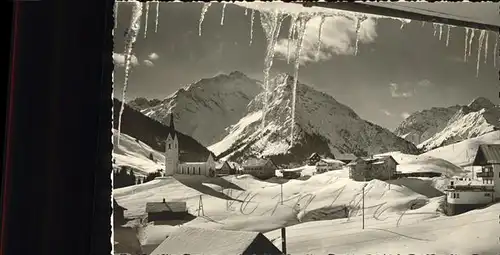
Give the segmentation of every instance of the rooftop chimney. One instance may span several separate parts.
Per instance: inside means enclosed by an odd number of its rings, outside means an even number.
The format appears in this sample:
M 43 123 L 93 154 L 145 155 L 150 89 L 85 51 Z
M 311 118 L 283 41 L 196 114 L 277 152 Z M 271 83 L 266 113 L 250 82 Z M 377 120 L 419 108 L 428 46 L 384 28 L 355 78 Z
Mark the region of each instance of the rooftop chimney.
M 286 255 L 287 254 L 286 247 L 286 230 L 285 228 L 281 228 L 281 232 L 282 246 L 282 253 Z

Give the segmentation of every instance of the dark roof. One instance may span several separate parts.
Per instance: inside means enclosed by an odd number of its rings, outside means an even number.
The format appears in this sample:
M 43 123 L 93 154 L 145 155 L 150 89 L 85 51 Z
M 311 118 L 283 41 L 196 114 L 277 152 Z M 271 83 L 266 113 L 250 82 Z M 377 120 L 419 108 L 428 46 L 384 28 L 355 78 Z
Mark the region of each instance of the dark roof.
M 170 129 L 168 135 L 167 133 L 167 138 L 170 134 L 173 139 L 177 134 L 176 130 L 175 129 L 173 113 L 170 113 L 170 121 L 169 125 Z
M 472 165 L 481 166 L 491 164 L 500 164 L 500 144 L 480 144 L 479 147 Z
M 116 209 L 127 210 L 127 209 L 119 205 L 115 199 L 113 199 L 113 209 L 116 210 Z
M 186 202 L 151 202 L 146 204 L 146 211 L 147 213 L 166 212 L 186 212 L 187 210 L 186 206 Z
M 260 167 L 264 166 L 269 162 L 270 162 L 275 166 L 276 166 L 272 160 L 271 159 L 259 158 L 250 158 L 252 159 L 248 159 L 242 163 L 243 167 Z
M 255 232 L 237 231 L 233 231 L 213 229 L 207 229 L 186 227 L 182 227 L 169 234 L 168 238 L 163 241 L 150 255 L 171 254 L 206 254 L 206 253 L 223 255 L 228 254 L 246 254 L 248 249 L 255 241 L 259 237 L 264 237 L 261 233 Z

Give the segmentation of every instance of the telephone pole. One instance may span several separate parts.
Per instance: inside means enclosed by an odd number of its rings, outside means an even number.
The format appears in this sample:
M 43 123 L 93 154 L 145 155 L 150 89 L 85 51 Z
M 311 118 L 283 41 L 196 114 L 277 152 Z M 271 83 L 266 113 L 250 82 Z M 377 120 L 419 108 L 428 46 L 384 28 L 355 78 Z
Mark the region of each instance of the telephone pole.
M 364 187 L 363 185 L 362 192 L 362 229 L 364 229 L 365 225 L 365 221 L 364 206 L 365 208 L 364 204 L 365 188 L 366 184 Z
M 202 195 L 200 195 L 199 200 L 198 216 L 204 216 L 204 211 L 203 206 Z

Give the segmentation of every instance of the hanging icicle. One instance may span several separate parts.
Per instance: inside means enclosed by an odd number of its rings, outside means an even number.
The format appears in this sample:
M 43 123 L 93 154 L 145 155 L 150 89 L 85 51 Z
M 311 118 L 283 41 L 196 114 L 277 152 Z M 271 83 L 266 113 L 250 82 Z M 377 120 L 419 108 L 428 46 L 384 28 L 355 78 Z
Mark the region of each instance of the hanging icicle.
M 323 26 L 326 19 L 326 17 L 322 15 L 321 18 L 318 31 L 318 39 L 316 52 L 315 59 L 318 60 L 319 60 L 319 56 L 321 49 L 321 39 Z
M 201 14 L 199 22 L 199 36 L 201 36 L 202 32 L 202 24 L 204 20 L 205 16 L 206 13 L 208 9 L 211 5 L 213 3 L 209 2 L 205 2 L 204 4 L 203 2 L 203 8 L 202 6 Z
M 437 32 L 437 24 L 435 23 L 433 23 L 434 32 L 433 35 L 436 36 Z
M 425 21 L 422 21 L 421 23 L 421 27 L 424 27 L 425 25 Z
M 360 17 L 355 17 L 355 37 L 356 35 L 355 42 L 355 56 L 357 56 L 358 51 L 359 37 L 359 33 L 361 25 L 362 22 L 368 18 L 365 16 L 358 16 Z M 404 24 L 403 22 L 402 24 Z
M 224 23 L 225 13 L 226 3 L 224 3 L 222 7 L 222 12 L 220 24 L 222 26 Z
M 484 32 L 486 33 L 485 38 L 485 44 L 484 59 L 484 63 L 487 64 L 488 48 L 489 34 L 489 30 L 488 32 Z
M 244 15 L 247 16 L 248 14 L 248 8 L 245 8 Z
M 114 18 L 115 24 L 114 22 L 114 27 L 116 30 L 118 23 L 118 3 L 120 2 L 116 1 L 115 0 L 114 9 Z
M 143 11 L 144 3 L 136 2 L 132 2 L 133 4 L 132 15 L 130 27 L 128 30 L 125 47 L 125 70 L 124 85 L 122 93 L 122 103 L 119 115 L 117 135 L 117 146 L 119 146 L 120 137 L 121 133 L 121 125 L 125 102 L 126 96 L 126 91 L 128 84 L 129 77 L 131 66 L 132 54 L 132 50 L 136 40 L 139 33 L 141 17 Z
M 159 1 L 156 1 L 156 11 L 155 26 L 155 33 L 157 33 L 158 27 L 159 16 L 160 8 Z
M 252 45 L 253 37 L 253 29 L 254 21 L 255 11 L 253 8 L 251 14 L 250 20 L 251 18 L 250 27 L 251 25 L 250 30 L 250 41 L 249 45 Z
M 468 44 L 468 40 L 469 30 L 470 30 L 467 26 L 465 29 L 465 34 L 464 51 L 464 62 L 468 61 L 467 60 Z
M 472 31 L 469 39 L 469 43 L 468 50 L 469 48 L 468 56 L 471 56 L 471 52 L 472 48 L 471 45 L 472 47 L 472 42 L 474 38 L 475 34 L 475 29 L 471 29 Z
M 294 78 L 293 82 L 292 105 L 292 111 L 290 141 L 290 147 L 292 147 L 294 143 L 294 136 L 295 118 L 295 114 L 297 95 L 297 90 L 298 74 L 300 63 L 300 59 L 302 48 L 303 39 L 305 34 L 307 22 L 311 19 L 311 16 L 304 15 L 304 16 L 299 17 L 297 21 L 298 23 L 296 27 L 297 39 L 294 57 Z
M 449 25 L 447 25 L 447 33 L 446 44 L 447 48 L 449 44 L 449 41 L 451 29 L 450 30 L 451 26 Z
M 441 24 L 439 24 L 439 39 L 441 42 L 443 31 L 443 25 Z
M 497 63 L 497 57 L 499 54 L 498 50 L 498 46 L 499 36 L 500 34 L 494 32 L 495 34 L 495 43 L 493 53 L 493 57 L 494 67 L 496 67 Z
M 267 42 L 266 54 L 264 66 L 264 92 L 263 107 L 262 120 L 261 124 L 263 129 L 265 128 L 266 114 L 268 109 L 269 91 L 270 68 L 272 67 L 275 50 L 275 47 L 277 42 L 279 33 L 284 16 L 284 15 L 276 10 L 273 12 L 261 12 L 260 15 L 262 27 L 266 36 Z
M 481 54 L 482 47 L 484 42 L 485 34 L 486 31 L 485 30 L 481 30 L 480 33 L 480 35 L 478 39 L 478 47 L 477 58 L 476 73 L 476 77 L 480 76 L 479 75 L 480 58 Z
M 147 36 L 148 24 L 149 8 L 149 2 L 145 2 L 144 5 L 145 3 L 145 13 L 144 30 L 144 38 L 148 37 Z
M 287 62 L 289 65 L 290 61 L 290 44 L 293 43 L 293 37 L 296 23 L 297 15 L 291 15 L 290 18 L 290 24 L 288 33 L 287 54 Z

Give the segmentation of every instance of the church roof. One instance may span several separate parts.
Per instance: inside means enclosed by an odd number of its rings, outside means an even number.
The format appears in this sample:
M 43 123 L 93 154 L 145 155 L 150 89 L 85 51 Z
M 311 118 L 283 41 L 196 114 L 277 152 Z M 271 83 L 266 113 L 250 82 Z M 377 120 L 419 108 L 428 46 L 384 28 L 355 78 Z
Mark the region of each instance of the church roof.
M 174 118 L 173 113 L 170 113 L 170 117 L 169 128 L 170 126 L 169 133 L 168 132 L 167 136 L 170 135 L 173 139 L 177 134 L 177 133 L 175 129 L 174 120 Z

